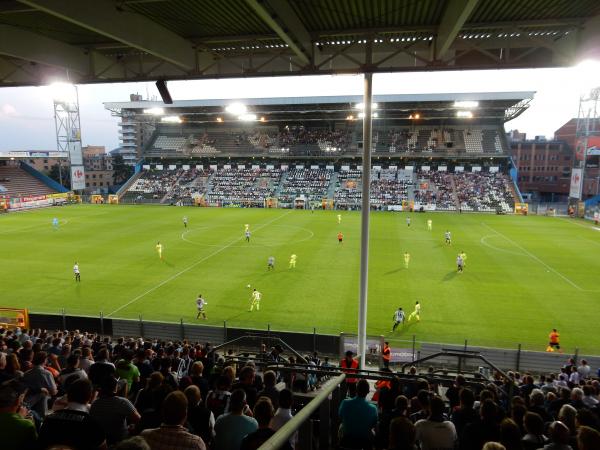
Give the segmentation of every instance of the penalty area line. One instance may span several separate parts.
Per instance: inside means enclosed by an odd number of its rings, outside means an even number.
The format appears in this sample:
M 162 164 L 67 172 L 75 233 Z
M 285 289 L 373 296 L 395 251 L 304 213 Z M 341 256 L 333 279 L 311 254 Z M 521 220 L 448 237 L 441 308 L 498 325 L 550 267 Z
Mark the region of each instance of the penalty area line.
M 481 223 L 487 228 L 511 243 L 522 251 L 527 255 L 560 277 L 572 286 L 577 289 L 581 291 L 588 291 L 579 286 L 571 280 L 561 273 L 547 264 L 535 255 L 527 250 L 519 244 L 513 240 L 501 233 L 496 230 L 490 226 L 483 222 Z
M 153 287 L 135 297 L 115 310 L 105 316 L 108 318 L 142 298 L 151 293 L 182 275 L 188 272 L 203 262 L 227 249 L 244 238 L 243 236 L 232 241 L 199 260 L 177 273 L 159 283 Z M 291 210 L 281 215 L 256 228 L 258 230 L 263 228 L 291 213 Z

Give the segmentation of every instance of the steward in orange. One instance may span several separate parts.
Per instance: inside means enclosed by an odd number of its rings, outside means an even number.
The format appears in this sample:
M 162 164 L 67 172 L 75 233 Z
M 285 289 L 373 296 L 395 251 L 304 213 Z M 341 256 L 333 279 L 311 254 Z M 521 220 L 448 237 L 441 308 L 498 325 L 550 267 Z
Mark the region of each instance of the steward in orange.
M 345 381 L 341 384 L 341 397 L 343 400 L 346 396 L 346 392 L 350 397 L 354 397 L 356 393 L 357 378 L 351 377 L 349 375 L 358 371 L 359 365 L 358 361 L 353 358 L 353 352 L 349 350 L 345 353 L 345 357 L 340 361 L 340 366 L 343 372 L 347 374 Z

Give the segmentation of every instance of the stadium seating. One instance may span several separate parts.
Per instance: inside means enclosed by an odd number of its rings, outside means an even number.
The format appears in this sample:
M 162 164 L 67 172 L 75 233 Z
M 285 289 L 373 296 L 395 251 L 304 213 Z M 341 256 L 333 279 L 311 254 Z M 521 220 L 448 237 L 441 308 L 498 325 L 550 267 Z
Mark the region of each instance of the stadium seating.
M 275 191 L 281 177 L 282 169 L 230 169 L 221 169 L 216 172 L 208 186 L 207 200 L 210 205 L 216 205 L 223 206 L 231 204 L 241 204 L 246 206 L 263 207 L 266 199 L 274 196 Z
M 328 191 L 333 172 L 332 170 L 318 169 L 291 169 L 287 174 L 282 184 L 278 199 L 279 199 L 279 205 L 285 207 L 290 207 L 297 198 L 304 196 L 308 202 L 320 202 L 324 199 L 328 198 Z
M 36 178 L 26 172 L 17 166 L 0 166 L 0 195 L 3 195 L 11 197 L 19 197 L 45 195 L 57 192 Z

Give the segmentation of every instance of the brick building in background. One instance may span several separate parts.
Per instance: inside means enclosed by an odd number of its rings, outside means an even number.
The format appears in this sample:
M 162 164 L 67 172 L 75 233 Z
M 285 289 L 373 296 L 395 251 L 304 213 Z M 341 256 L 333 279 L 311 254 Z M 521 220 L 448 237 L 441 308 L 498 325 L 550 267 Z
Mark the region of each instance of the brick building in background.
M 83 157 L 83 161 L 85 169 L 86 189 L 86 193 L 107 193 L 110 187 L 114 184 L 113 177 L 114 173 L 112 163 L 112 156 L 107 154 L 104 146 L 87 146 L 82 148 Z

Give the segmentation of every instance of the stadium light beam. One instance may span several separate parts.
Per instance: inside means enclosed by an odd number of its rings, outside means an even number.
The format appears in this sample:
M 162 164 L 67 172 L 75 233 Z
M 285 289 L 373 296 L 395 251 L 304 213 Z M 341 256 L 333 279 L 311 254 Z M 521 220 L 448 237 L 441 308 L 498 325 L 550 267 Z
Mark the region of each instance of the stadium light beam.
M 454 107 L 457 108 L 476 108 L 480 105 L 478 101 L 455 101 L 454 103 Z
M 247 106 L 241 103 L 232 103 L 225 108 L 226 112 L 227 112 L 234 115 L 240 116 L 247 113 Z
M 473 112 L 471 111 L 457 111 L 455 115 L 459 118 L 473 118 Z
M 363 118 L 365 117 L 365 113 L 364 112 L 360 112 L 358 115 L 358 117 L 362 119 Z M 378 118 L 378 113 L 374 112 L 373 114 L 372 112 L 372 118 Z
M 161 122 L 168 123 L 182 123 L 182 119 L 178 116 L 166 116 L 161 118 Z
M 165 112 L 163 108 L 157 107 L 153 107 L 155 108 L 144 109 L 143 112 L 144 114 L 157 115 L 163 115 L 164 113 Z
M 365 104 L 362 102 L 355 105 L 355 108 L 359 110 L 364 111 L 365 108 Z M 374 110 L 375 110 L 378 108 L 378 104 L 376 103 L 372 103 L 371 105 L 371 109 Z
M 238 116 L 238 119 L 242 121 L 248 121 L 246 122 L 256 121 L 257 119 L 257 118 L 256 114 L 248 113 L 250 114 L 242 114 Z
M 75 85 L 70 83 L 60 82 L 55 82 L 48 86 L 50 90 L 52 97 L 53 101 L 57 103 L 75 103 L 77 100 L 77 94 Z

